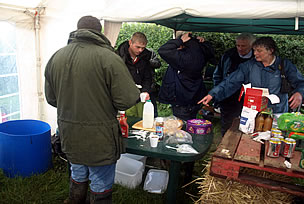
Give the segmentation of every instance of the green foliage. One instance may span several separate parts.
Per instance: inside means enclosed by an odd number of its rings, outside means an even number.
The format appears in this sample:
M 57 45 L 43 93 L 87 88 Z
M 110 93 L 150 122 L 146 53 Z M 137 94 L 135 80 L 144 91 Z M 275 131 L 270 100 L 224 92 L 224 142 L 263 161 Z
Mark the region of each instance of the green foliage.
M 172 115 L 172 112 L 171 105 L 168 104 L 164 104 L 157 102 L 158 114 L 159 117 L 166 117 Z

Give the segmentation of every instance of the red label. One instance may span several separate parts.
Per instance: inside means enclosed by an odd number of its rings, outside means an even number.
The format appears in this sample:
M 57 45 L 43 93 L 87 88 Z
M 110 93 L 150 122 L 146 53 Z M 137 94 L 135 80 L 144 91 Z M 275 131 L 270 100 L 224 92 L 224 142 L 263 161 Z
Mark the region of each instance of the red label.
M 124 126 L 121 126 L 122 136 L 127 138 L 128 136 L 128 127 Z

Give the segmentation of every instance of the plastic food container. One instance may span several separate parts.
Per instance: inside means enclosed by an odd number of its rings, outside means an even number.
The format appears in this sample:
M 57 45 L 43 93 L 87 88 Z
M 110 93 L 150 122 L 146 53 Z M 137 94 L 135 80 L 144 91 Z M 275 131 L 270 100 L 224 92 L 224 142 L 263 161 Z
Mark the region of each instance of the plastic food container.
M 192 120 L 187 120 L 187 129 L 186 127 L 187 132 L 195 134 L 203 135 L 208 134 L 211 132 L 212 128 L 212 123 L 210 121 L 202 119 L 190 119 Z
M 144 168 L 143 163 L 134 159 L 129 158 L 125 156 L 122 156 L 117 162 L 116 166 L 115 177 L 115 184 L 119 184 L 128 188 L 133 189 L 137 187 L 142 181 L 143 171 L 144 173 Z
M 152 193 L 157 193 L 159 194 L 164 193 L 167 188 L 169 176 L 168 172 L 165 170 L 150 169 L 147 174 L 144 184 L 144 190 L 149 192 Z

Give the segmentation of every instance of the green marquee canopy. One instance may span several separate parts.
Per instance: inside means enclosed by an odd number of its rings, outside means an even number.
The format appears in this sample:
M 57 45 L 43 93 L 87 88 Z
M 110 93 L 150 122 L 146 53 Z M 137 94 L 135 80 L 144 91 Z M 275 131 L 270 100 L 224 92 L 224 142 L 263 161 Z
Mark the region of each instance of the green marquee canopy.
M 182 14 L 177 16 L 159 20 L 151 21 L 147 21 L 153 23 L 165 26 L 171 28 L 175 30 L 180 30 L 198 32 L 213 32 L 236 33 L 247 32 L 265 34 L 279 34 L 300 35 L 304 34 L 304 18 L 298 18 L 298 28 L 296 31 L 296 18 L 279 18 L 247 19 L 223 18 L 194 17 L 186 14 Z

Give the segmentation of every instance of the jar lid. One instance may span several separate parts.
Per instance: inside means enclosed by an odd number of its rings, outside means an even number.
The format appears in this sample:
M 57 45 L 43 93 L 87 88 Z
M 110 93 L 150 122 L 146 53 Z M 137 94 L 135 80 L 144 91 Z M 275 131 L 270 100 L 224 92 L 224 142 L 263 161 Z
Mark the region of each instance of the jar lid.
M 162 117 L 157 117 L 156 120 L 156 122 L 163 122 L 164 121 Z

